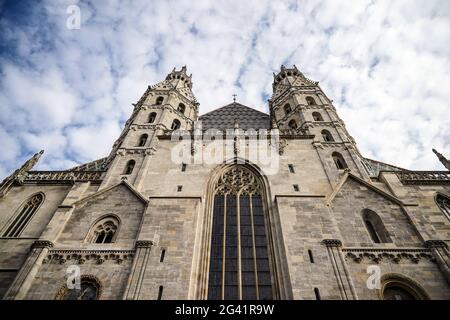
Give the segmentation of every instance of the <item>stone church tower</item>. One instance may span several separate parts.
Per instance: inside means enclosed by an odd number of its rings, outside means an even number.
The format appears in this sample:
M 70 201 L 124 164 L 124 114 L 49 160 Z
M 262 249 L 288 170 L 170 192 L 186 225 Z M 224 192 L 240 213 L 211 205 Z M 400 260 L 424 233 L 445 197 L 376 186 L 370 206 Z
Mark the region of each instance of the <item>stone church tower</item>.
M 332 299 L 336 300 L 373 299 L 450 299 L 450 171 L 412 171 L 366 158 L 359 151 L 332 102 L 315 82 L 307 78 L 295 67 L 282 67 L 273 79 L 273 94 L 269 102 L 269 115 L 235 102 L 199 116 L 199 105 L 192 91 L 192 78 L 184 67 L 168 74 L 164 81 L 149 87 L 137 103 L 108 156 L 64 171 L 32 171 L 43 151 L 37 153 L 0 184 L 0 295 L 5 299 Z M 446 167 L 449 162 L 442 153 L 434 151 Z

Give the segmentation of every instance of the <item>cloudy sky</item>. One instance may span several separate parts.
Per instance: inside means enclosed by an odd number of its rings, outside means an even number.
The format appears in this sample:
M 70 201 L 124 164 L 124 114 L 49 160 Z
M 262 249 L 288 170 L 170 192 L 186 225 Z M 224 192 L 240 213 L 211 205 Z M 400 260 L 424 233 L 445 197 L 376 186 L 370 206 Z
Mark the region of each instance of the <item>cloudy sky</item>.
M 194 89 L 202 114 L 232 101 L 232 93 L 238 94 L 238 101 L 267 113 L 267 99 L 271 93 L 272 73 L 278 71 L 281 64 L 296 65 L 307 77 L 320 82 L 322 89 L 331 98 L 363 154 L 368 157 L 411 169 L 422 170 L 444 170 L 431 151 L 432 146 L 450 157 L 450 0 L 376 0 L 216 1 L 17 1 L 0 1 L 0 179 L 10 173 L 34 152 L 45 149 L 45 155 L 37 168 L 42 170 L 63 169 L 107 155 L 136 102 L 149 84 L 158 83 L 175 66 L 187 65 L 189 73 L 193 73 Z M 68 6 L 77 4 L 81 10 L 80 30 L 67 29 Z

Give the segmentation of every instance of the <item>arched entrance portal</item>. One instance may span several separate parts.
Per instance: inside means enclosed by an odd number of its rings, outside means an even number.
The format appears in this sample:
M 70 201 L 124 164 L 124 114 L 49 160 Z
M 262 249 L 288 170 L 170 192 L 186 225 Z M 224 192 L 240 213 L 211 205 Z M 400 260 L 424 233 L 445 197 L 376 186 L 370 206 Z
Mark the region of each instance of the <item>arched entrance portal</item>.
M 272 263 L 271 263 L 268 237 L 267 208 L 263 183 L 259 177 L 249 169 L 242 165 L 233 165 L 224 169 L 220 174 L 214 186 L 212 207 L 213 212 L 211 234 L 208 286 L 208 299 L 274 299 L 274 282 Z

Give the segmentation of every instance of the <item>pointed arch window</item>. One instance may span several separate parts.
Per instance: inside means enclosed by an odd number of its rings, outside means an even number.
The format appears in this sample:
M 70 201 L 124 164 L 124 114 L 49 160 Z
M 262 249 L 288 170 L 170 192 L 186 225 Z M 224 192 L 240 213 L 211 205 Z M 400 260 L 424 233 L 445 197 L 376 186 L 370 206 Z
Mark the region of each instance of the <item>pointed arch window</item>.
M 312 114 L 314 121 L 323 121 L 323 119 L 322 115 L 318 112 L 313 112 Z
M 316 102 L 314 98 L 308 96 L 307 98 L 306 96 L 306 101 L 308 105 L 316 105 Z
M 380 298 L 383 300 L 429 300 L 430 298 L 427 293 L 420 284 L 415 281 L 414 280 L 400 274 L 385 274 L 381 279 L 381 287 L 379 291 Z
M 139 140 L 138 145 L 140 147 L 146 146 L 145 145 L 146 143 L 148 138 L 148 134 L 142 134 Z
M 371 238 L 374 243 L 388 243 L 392 242 L 386 229 L 381 219 L 378 214 L 373 211 L 368 209 L 364 209 L 362 215 L 363 220 L 365 224 L 367 230 Z
M 333 142 L 334 140 L 333 136 L 331 134 L 328 130 L 322 130 L 321 133 L 324 141 L 327 142 Z
M 125 166 L 124 174 L 127 174 L 128 175 L 132 173 L 134 169 L 135 165 L 135 160 L 129 160 L 127 163 L 126 168 Z
M 263 197 L 262 183 L 253 172 L 243 166 L 236 165 L 223 172 L 216 186 L 214 200 L 208 290 L 208 299 L 216 300 L 225 299 L 273 299 L 273 292 L 271 266 L 269 260 L 268 241 L 265 208 Z
M 171 128 L 171 130 L 176 130 L 180 128 L 181 126 L 181 124 L 179 120 L 178 119 L 174 119 L 176 120 L 173 120 Z
M 57 294 L 55 298 L 57 300 L 97 300 L 100 298 L 102 291 L 102 286 L 99 280 L 95 276 L 89 275 L 82 275 L 80 278 L 80 287 L 78 288 L 69 289 L 65 283 Z
M 336 152 L 333 152 L 332 157 L 334 162 L 336 166 L 339 170 L 343 170 L 347 168 L 349 168 L 348 167 L 343 157 L 340 153 Z
M 159 96 L 156 100 L 156 104 L 158 105 L 162 105 L 162 104 L 164 100 L 165 99 L 161 96 Z
M 178 112 L 180 112 L 182 114 L 186 113 L 185 112 L 186 107 L 185 106 L 183 103 L 180 103 L 178 106 L 178 110 L 177 108 Z
M 151 112 L 149 115 L 149 117 L 148 122 L 150 123 L 154 123 L 156 118 L 156 114 L 157 115 L 155 112 Z
M 288 125 L 290 129 L 297 129 L 297 124 L 295 120 L 290 120 L 292 121 L 289 121 Z
M 37 193 L 29 198 L 25 203 L 23 203 L 17 211 L 12 220 L 3 230 L 2 235 L 4 237 L 19 237 L 32 218 L 33 216 L 42 204 L 44 200 L 44 193 Z
M 94 224 L 88 237 L 87 241 L 91 243 L 101 244 L 106 243 L 110 243 L 114 242 L 116 237 L 117 231 L 119 227 L 119 221 L 117 217 L 113 216 L 106 216 Z
M 287 116 L 292 110 L 289 103 L 288 103 L 284 105 L 284 111 Z
M 435 200 L 437 204 L 440 209 L 449 220 L 450 220 L 450 199 L 449 197 L 439 193 L 439 194 L 436 195 Z

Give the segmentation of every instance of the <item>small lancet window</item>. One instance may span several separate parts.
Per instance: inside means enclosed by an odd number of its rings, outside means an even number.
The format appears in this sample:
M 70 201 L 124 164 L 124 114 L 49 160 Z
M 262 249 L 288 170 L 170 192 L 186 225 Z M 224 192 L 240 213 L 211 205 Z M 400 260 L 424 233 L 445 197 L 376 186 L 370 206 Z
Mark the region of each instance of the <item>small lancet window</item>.
M 112 216 L 108 216 L 103 218 L 97 222 L 95 224 L 91 229 L 91 233 L 88 238 L 88 242 L 97 244 L 110 243 L 114 242 L 119 225 L 119 221 L 116 217 Z
M 146 142 L 147 142 L 148 136 L 147 134 L 142 134 L 139 140 L 138 146 L 141 147 L 145 146 Z
M 297 124 L 295 120 L 290 120 L 292 121 L 289 121 L 288 125 L 290 129 L 297 129 Z
M 19 209 L 15 215 L 13 220 L 8 224 L 6 226 L 2 233 L 2 237 L 19 237 L 20 235 L 41 205 L 44 200 L 44 195 L 41 193 L 37 193 L 28 199 Z
M 165 99 L 161 96 L 159 96 L 156 100 L 156 104 L 158 105 L 162 105 L 162 104 L 164 100 Z
M 363 220 L 367 230 L 371 238 L 374 243 L 388 243 L 392 242 L 384 225 L 381 219 L 378 214 L 373 211 L 368 209 L 364 209 L 362 215 Z
M 348 167 L 343 157 L 340 153 L 336 152 L 333 152 L 332 157 L 334 162 L 336 166 L 339 170 L 343 170 L 347 168 L 349 168 Z
M 437 194 L 435 198 L 435 200 L 437 204 L 440 209 L 449 220 L 450 220 L 450 198 L 442 194 Z
M 318 112 L 313 112 L 312 114 L 314 121 L 323 121 L 323 119 L 322 115 Z
M 293 164 L 288 164 L 288 166 L 290 173 L 295 173 L 295 170 Z
M 314 291 L 316 300 L 321 300 L 320 292 L 318 288 L 314 288 Z
M 328 130 L 322 130 L 321 133 L 324 141 L 327 142 L 333 142 L 334 140 L 334 139 L 331 134 Z
M 308 105 L 316 105 L 316 100 L 315 102 L 314 98 L 308 96 L 307 98 L 306 96 L 306 101 Z
M 284 105 L 284 111 L 287 116 L 292 110 L 290 106 L 291 105 L 287 103 L 287 104 Z
M 153 112 L 149 114 L 149 117 L 148 122 L 150 123 L 154 123 L 156 118 L 156 114 L 157 113 Z
M 176 130 L 180 128 L 181 126 L 181 124 L 179 120 L 177 119 L 175 119 L 172 123 L 171 130 Z
M 182 114 L 184 114 L 185 110 L 185 105 L 182 103 L 181 102 L 178 106 L 178 110 L 177 108 L 178 112 L 180 112 Z
M 310 263 L 314 263 L 314 259 L 313 255 L 312 250 L 309 249 L 308 251 L 308 255 L 309 257 Z
M 127 174 L 128 175 L 132 173 L 135 165 L 135 160 L 129 160 L 127 163 L 126 168 L 125 166 L 124 174 Z

